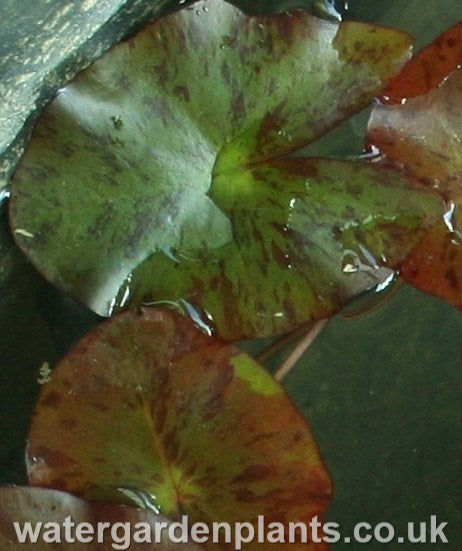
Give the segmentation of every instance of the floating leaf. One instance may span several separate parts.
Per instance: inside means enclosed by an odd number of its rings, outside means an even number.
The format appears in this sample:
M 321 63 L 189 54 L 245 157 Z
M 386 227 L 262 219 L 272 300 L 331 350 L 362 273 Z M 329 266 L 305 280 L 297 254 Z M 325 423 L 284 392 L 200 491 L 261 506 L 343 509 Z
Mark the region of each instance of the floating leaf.
M 462 100 L 462 72 L 459 67 L 462 62 L 462 23 L 444 33 L 432 44 L 423 50 L 403 71 L 385 94 L 397 102 L 401 91 L 401 105 L 378 105 L 372 112 L 369 127 L 369 142 L 380 149 L 383 155 L 382 163 L 394 166 L 429 188 L 436 189 L 446 200 L 448 208 L 443 220 L 438 223 L 402 266 L 402 276 L 418 288 L 447 300 L 458 307 L 462 307 L 462 243 L 460 206 L 462 201 L 462 113 L 460 108 Z M 411 99 L 406 98 L 404 94 L 411 94 Z
M 221 0 L 204 0 L 148 27 L 127 42 L 116 47 L 60 93 L 41 118 L 15 178 L 11 209 L 12 229 L 25 229 L 32 237 L 16 232 L 18 243 L 42 272 L 58 286 L 79 296 L 95 310 L 106 315 L 127 302 L 182 300 L 214 322 L 218 335 L 232 339 L 281 333 L 300 323 L 331 314 L 352 295 L 371 287 L 384 276 L 374 270 L 342 272 L 345 254 L 359 256 L 358 265 L 368 263 L 395 266 L 422 237 L 418 229 L 440 208 L 433 199 L 420 197 L 394 175 L 394 197 L 388 191 L 389 179 L 380 169 L 345 163 L 318 161 L 274 161 L 316 139 L 347 116 L 365 107 L 409 56 L 410 38 L 404 33 L 363 24 L 325 22 L 300 11 L 265 17 L 250 17 Z M 396 234 L 399 247 L 392 247 Z
M 446 77 L 460 65 L 462 60 L 462 43 L 461 39 L 462 29 L 462 21 L 443 33 L 431 44 L 422 50 L 408 62 L 399 75 L 388 85 L 382 96 L 386 103 L 396 103 L 400 104 L 403 99 L 407 100 L 427 93 L 442 84 Z
M 160 515 L 156 515 L 150 511 L 117 505 L 99 503 L 92 504 L 60 491 L 23 487 L 0 487 L 0 545 L 10 550 L 30 549 L 47 551 L 51 548 L 67 546 L 78 551 L 107 551 L 117 548 L 122 549 L 125 544 L 124 537 L 130 533 L 129 550 L 147 550 L 150 536 L 153 542 L 148 548 L 159 551 L 198 551 L 202 548 L 192 543 L 187 544 L 172 542 L 168 539 L 168 528 L 160 532 L 155 523 L 164 523 L 168 526 L 172 522 Z M 21 536 L 25 536 L 25 523 L 31 523 L 32 532 L 37 533 L 36 543 L 31 542 L 30 535 L 26 542 L 20 542 L 17 529 Z M 104 530 L 98 531 L 98 523 L 110 523 Z M 157 532 L 163 536 L 159 543 L 154 543 Z M 122 525 L 116 530 L 118 523 L 128 524 L 129 528 Z M 99 533 L 105 540 L 98 542 Z M 79 533 L 77 525 L 83 527 Z
M 307 521 L 325 510 L 330 497 L 330 483 L 309 429 L 278 383 L 247 355 L 236 348 L 206 335 L 183 316 L 173 310 L 146 308 L 137 313 L 129 312 L 120 314 L 93 331 L 54 369 L 51 381 L 43 387 L 31 429 L 27 456 L 30 484 L 64 490 L 90 499 L 139 502 L 141 494 L 146 505 L 174 519 L 187 512 L 192 521 L 257 521 L 257 515 L 264 515 L 268 521 Z

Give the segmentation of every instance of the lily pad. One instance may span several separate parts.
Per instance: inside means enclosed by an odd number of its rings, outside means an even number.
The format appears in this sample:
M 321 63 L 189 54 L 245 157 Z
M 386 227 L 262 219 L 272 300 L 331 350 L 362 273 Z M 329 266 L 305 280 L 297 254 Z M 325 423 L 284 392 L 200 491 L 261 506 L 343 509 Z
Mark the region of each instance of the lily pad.
M 168 537 L 168 526 L 172 522 L 161 515 L 156 515 L 150 511 L 117 505 L 89 503 L 63 492 L 38 488 L 18 487 L 0 487 L 0 543 L 2 547 L 13 551 L 31 548 L 38 551 L 44 551 L 58 547 L 67 546 L 78 551 L 108 551 L 112 549 L 128 549 L 125 535 L 130 534 L 129 549 L 137 551 L 145 550 L 151 538 L 149 549 L 161 551 L 198 551 L 203 548 L 192 543 L 184 544 L 171 541 Z M 25 532 L 25 523 L 31 523 L 33 532 L 37 538 Z M 98 523 L 109 523 L 104 530 L 98 532 Z M 166 527 L 160 532 L 155 523 L 165 523 Z M 159 543 L 155 543 L 156 533 L 163 536 Z M 97 542 L 99 533 L 103 541 Z
M 57 286 L 75 294 L 100 314 L 109 315 L 117 307 L 149 301 L 184 301 L 212 324 L 220 337 L 233 339 L 281 333 L 302 322 L 330 315 L 353 295 L 375 285 L 384 275 L 374 270 L 384 264 L 395 268 L 422 236 L 420 232 L 441 208 L 436 201 L 414 191 L 401 179 L 364 165 L 321 161 L 275 161 L 321 136 L 343 119 L 367 105 L 409 57 L 410 41 L 408 34 L 363 24 L 326 22 L 301 11 L 271 16 L 248 16 L 222 0 L 204 0 L 151 25 L 104 56 L 63 90 L 42 116 L 15 176 L 10 216 L 17 241 L 36 266 Z M 359 256 L 358 265 L 370 263 L 373 269 L 341 271 L 350 254 Z M 386 189 L 393 179 L 393 194 Z
M 427 187 L 438 191 L 446 201 L 447 211 L 442 221 L 438 223 L 402 266 L 402 276 L 413 285 L 429 293 L 444 299 L 457 306 L 462 308 L 462 241 L 460 208 L 462 203 L 462 156 L 460 144 L 462 139 L 462 116 L 460 107 L 462 100 L 462 24 L 458 24 L 444 33 L 433 43 L 422 51 L 403 71 L 385 92 L 385 99 L 391 97 L 392 103 L 379 105 L 373 110 L 369 124 L 369 142 L 379 148 L 382 154 L 382 164 L 391 165 Z
M 140 504 L 142 494 L 144 506 L 157 510 L 175 520 L 187 513 L 192 521 L 244 521 L 256 523 L 258 515 L 265 515 L 267 521 L 308 521 L 315 515 L 321 516 L 328 504 L 331 491 L 329 480 L 310 430 L 277 382 L 247 355 L 236 348 L 206 335 L 181 314 L 168 309 L 146 308 L 138 312 L 123 312 L 94 330 L 55 368 L 50 382 L 43 387 L 31 428 L 27 456 L 29 480 L 32 485 L 64 490 L 88 499 Z

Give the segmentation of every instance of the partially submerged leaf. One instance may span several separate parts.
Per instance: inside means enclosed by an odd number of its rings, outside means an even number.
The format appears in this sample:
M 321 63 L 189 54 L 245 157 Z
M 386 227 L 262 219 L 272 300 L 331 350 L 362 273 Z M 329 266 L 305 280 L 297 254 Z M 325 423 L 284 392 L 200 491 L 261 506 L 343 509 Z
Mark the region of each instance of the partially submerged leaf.
M 322 515 L 329 501 L 330 483 L 309 428 L 277 382 L 247 355 L 232 346 L 205 335 L 183 316 L 171 310 L 146 308 L 138 312 L 121 313 L 93 331 L 54 370 L 51 382 L 43 387 L 31 429 L 27 456 L 30 484 L 60 489 L 91 499 L 139 503 L 141 494 L 145 504 L 175 520 L 184 512 L 194 521 L 248 521 L 256 524 L 258 515 L 265 515 L 267 521 L 308 521 L 315 515 Z
M 405 279 L 420 289 L 444 299 L 462 308 L 462 241 L 460 208 L 462 200 L 462 152 L 461 148 L 462 132 L 462 69 L 462 23 L 449 30 L 423 51 L 410 63 L 390 86 L 390 95 L 396 103 L 402 95 L 400 104 L 380 104 L 373 110 L 369 124 L 368 141 L 379 149 L 383 155 L 381 163 L 393 166 L 427 187 L 438 191 L 447 202 L 447 211 L 442 221 L 438 223 L 402 266 L 402 274 Z M 407 98 L 406 93 L 416 97 Z
M 120 44 L 63 90 L 42 116 L 14 179 L 11 217 L 13 230 L 24 228 L 33 238 L 16 232 L 16 240 L 38 268 L 63 289 L 73 292 L 97 311 L 106 315 L 127 302 L 184 300 L 213 320 L 219 335 L 230 339 L 281 333 L 302 322 L 332 314 L 347 298 L 376 284 L 383 274 L 342 273 L 345 240 L 364 263 L 364 248 L 382 264 L 382 239 L 391 242 L 396 232 L 401 248 L 383 252 L 393 268 L 417 242 L 419 222 L 439 208 L 435 201 L 419 197 L 397 180 L 396 193 L 410 209 L 407 213 L 393 198 L 385 198 L 382 172 L 356 165 L 273 161 L 313 141 L 349 115 L 363 108 L 408 58 L 411 38 L 398 31 L 349 22 L 341 24 L 319 20 L 301 11 L 265 17 L 249 17 L 222 0 L 203 0 L 146 28 L 127 43 Z M 357 226 L 360 238 L 344 238 L 341 228 Z M 384 217 L 374 206 L 388 204 Z M 312 243 L 310 234 L 315 224 L 317 236 Z M 268 291 L 254 292 L 262 285 Z
M 168 538 L 168 529 L 159 530 L 155 523 L 170 523 L 169 519 L 160 515 L 156 515 L 150 511 L 117 505 L 98 503 L 89 503 L 64 492 L 39 488 L 19 487 L 0 487 L 0 544 L 3 549 L 13 550 L 31 549 L 43 551 L 65 546 L 76 551 L 107 551 L 118 548 L 126 544 L 124 537 L 129 534 L 129 549 L 136 551 L 151 549 L 159 551 L 198 551 L 202 548 L 194 544 L 172 543 Z M 24 528 L 27 522 L 31 524 L 32 533 L 37 533 L 37 539 L 35 543 L 28 539 L 24 542 L 19 540 L 18 533 L 27 534 Z M 162 536 L 161 543 L 155 543 L 155 537 L 158 532 Z M 148 535 L 154 541 L 148 546 L 149 540 L 146 541 Z M 79 531 L 78 525 L 88 529 Z M 118 522 L 122 524 L 117 528 Z M 104 522 L 105 528 L 101 529 Z M 134 537 L 137 532 L 139 537 Z

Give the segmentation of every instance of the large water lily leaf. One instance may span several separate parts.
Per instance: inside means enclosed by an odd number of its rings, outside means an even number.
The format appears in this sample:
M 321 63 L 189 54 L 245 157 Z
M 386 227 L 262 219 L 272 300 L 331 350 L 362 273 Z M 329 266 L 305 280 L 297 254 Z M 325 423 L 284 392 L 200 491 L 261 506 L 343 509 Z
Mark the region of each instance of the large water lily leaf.
M 39 551 L 61 548 L 65 545 L 77 551 L 108 551 L 126 545 L 124 538 L 130 534 L 129 549 L 137 551 L 151 549 L 159 551 L 199 551 L 200 547 L 192 543 L 185 544 L 171 541 L 168 537 L 168 527 L 160 531 L 155 523 L 166 523 L 167 527 L 172 522 L 161 515 L 157 515 L 150 511 L 118 505 L 89 503 L 64 492 L 39 488 L 19 487 L 0 487 L 0 543 L 3 549 L 15 550 L 32 549 Z M 25 524 L 30 522 L 33 534 L 25 532 Z M 98 530 L 98 524 L 109 523 L 104 530 Z M 121 526 L 116 530 L 118 522 L 129 525 L 129 529 Z M 87 530 L 78 530 L 77 525 L 88 526 Z M 156 534 L 160 537 L 156 543 Z
M 237 349 L 203 333 L 186 318 L 173 310 L 146 308 L 138 312 L 121 313 L 93 331 L 55 368 L 50 382 L 43 387 L 30 432 L 27 458 L 30 484 L 64 490 L 90 499 L 142 503 L 175 520 L 184 512 L 194 521 L 216 520 L 256 522 L 259 514 L 281 522 L 297 519 L 307 521 L 325 510 L 330 496 L 330 484 L 309 428 L 277 382 L 247 355 Z
M 370 256 L 379 253 L 385 223 L 391 236 L 398 232 L 401 248 L 385 253 L 393 266 L 418 239 L 418 220 L 436 210 L 436 203 L 404 189 L 395 197 L 385 197 L 382 173 L 374 174 L 374 169 L 337 165 L 269 162 L 314 140 L 350 114 L 364 107 L 409 56 L 410 38 L 404 33 L 362 24 L 325 22 L 302 12 L 264 17 L 250 17 L 221 0 L 204 0 L 146 28 L 127 43 L 120 44 L 63 90 L 42 116 L 14 179 L 11 218 L 19 245 L 52 282 L 77 295 L 99 313 L 112 313 L 120 288 L 119 304 L 131 300 L 177 300 L 176 287 L 181 287 L 185 299 L 213 319 L 219 335 L 229 338 L 248 337 L 281 332 L 298 323 L 329 314 L 351 295 L 375 284 L 381 275 L 341 273 L 344 256 L 342 227 L 357 227 L 358 239 L 348 238 L 349 248 L 362 256 L 363 238 L 371 244 Z M 271 293 L 259 293 L 250 305 L 247 300 L 257 286 L 267 287 L 265 271 L 279 275 Z M 175 263 L 175 289 L 168 288 L 160 274 L 170 259 Z M 312 243 L 304 231 L 316 221 L 326 241 Z M 308 218 L 291 232 L 292 201 Z M 305 298 L 302 306 L 296 306 L 291 294 L 294 287 Z M 185 258 L 203 264 L 193 275 Z M 222 304 L 232 299 L 233 312 L 224 314 Z M 375 206 L 390 205 L 384 218 Z M 326 250 L 328 260 L 318 263 Z M 403 200 L 411 209 L 404 213 Z M 147 265 L 134 272 L 144 260 Z
M 446 200 L 448 210 L 446 214 L 402 266 L 402 276 L 418 288 L 447 300 L 457 306 L 462 307 L 462 242 L 460 209 L 462 201 L 462 153 L 460 145 L 462 138 L 462 113 L 460 108 L 462 100 L 462 23 L 447 31 L 417 56 L 403 71 L 385 94 L 393 103 L 380 105 L 373 110 L 369 124 L 369 141 L 381 150 L 383 157 L 382 162 L 398 168 L 428 187 L 437 190 Z M 408 93 L 412 98 L 405 98 Z

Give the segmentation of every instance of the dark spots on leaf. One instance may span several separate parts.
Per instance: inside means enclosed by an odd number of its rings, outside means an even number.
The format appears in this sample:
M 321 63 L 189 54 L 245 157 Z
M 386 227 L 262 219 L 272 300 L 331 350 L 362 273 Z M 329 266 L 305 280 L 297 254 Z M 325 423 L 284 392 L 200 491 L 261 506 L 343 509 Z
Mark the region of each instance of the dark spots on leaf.
M 209 421 L 222 411 L 226 392 L 234 379 L 234 369 L 232 365 L 223 363 L 210 385 L 210 397 L 204 405 L 203 407 L 202 422 L 206 422 Z
M 176 96 L 187 102 L 191 101 L 190 100 L 190 95 L 188 87 L 184 85 L 178 85 L 174 88 L 173 92 Z
M 45 398 L 41 400 L 41 405 L 47 407 L 56 408 L 61 404 L 61 400 L 62 398 L 61 394 L 56 391 L 50 391 L 46 396 Z
M 458 251 L 453 247 L 452 246 L 449 250 L 449 252 L 448 257 L 450 262 L 454 262 L 456 259 L 458 255 Z
M 361 185 L 351 181 L 348 181 L 346 185 L 346 191 L 351 195 L 356 198 L 360 198 L 361 197 L 363 192 L 363 188 Z
M 107 165 L 115 172 L 120 174 L 124 172 L 124 167 L 120 162 L 118 158 L 111 148 L 111 144 L 107 141 L 105 142 L 101 141 L 102 148 L 101 153 L 104 160 Z
M 295 434 L 294 432 L 293 438 L 294 442 L 299 442 L 304 439 L 304 434 L 301 432 L 296 432 Z
M 334 224 L 332 228 L 332 233 L 334 237 L 334 239 L 338 241 L 342 241 L 343 237 L 343 231 L 341 227 L 337 224 Z
M 91 226 L 87 230 L 90 238 L 100 237 L 107 229 L 113 220 L 116 213 L 115 210 L 115 206 L 111 203 L 106 203 L 106 204 L 96 219 Z
M 140 203 L 138 208 L 136 209 L 134 217 L 134 227 L 132 227 L 130 232 L 127 232 L 127 235 L 123 242 L 124 246 L 124 251 L 127 258 L 132 258 L 138 255 L 140 244 L 147 234 L 153 225 L 154 214 L 151 205 L 143 203 Z
M 117 81 L 118 87 L 125 91 L 126 92 L 130 92 L 132 87 L 132 83 L 130 79 L 126 74 L 122 73 L 118 76 Z
M 110 407 L 102 402 L 96 401 L 90 401 L 92 402 L 88 402 L 91 407 L 97 411 L 101 413 L 105 413 L 109 411 Z
M 167 409 L 165 404 L 161 403 L 160 402 L 155 410 L 155 414 L 154 418 L 157 432 L 161 432 L 164 428 L 167 416 Z
M 453 266 L 451 266 L 445 273 L 445 277 L 453 289 L 459 290 L 460 288 L 460 284 L 457 272 Z
M 165 60 L 160 63 L 160 64 L 155 66 L 154 68 L 156 73 L 158 77 L 158 84 L 163 87 L 165 87 L 165 84 L 170 80 L 169 77 L 169 65 L 166 60 Z
M 151 97 L 145 100 L 145 107 L 151 111 L 157 116 L 161 119 L 163 126 L 167 128 L 175 119 L 170 107 L 166 100 L 159 96 L 155 97 Z
M 281 267 L 285 269 L 289 267 L 291 264 L 290 256 L 288 255 L 286 250 L 281 249 L 279 246 L 274 243 L 273 242 L 272 249 L 272 255 L 274 259 L 278 264 Z
M 65 489 L 68 487 L 68 482 L 65 478 L 59 477 L 54 477 L 47 485 L 47 487 L 56 489 L 60 490 Z
M 273 20 L 277 26 L 277 31 L 278 37 L 285 43 L 287 47 L 291 48 L 296 41 L 298 29 L 300 28 L 301 23 L 297 24 L 294 18 L 300 19 L 300 14 L 294 13 L 291 18 L 285 17 L 286 18 L 279 17 L 275 17 Z
M 272 478 L 277 475 L 277 470 L 274 466 L 264 465 L 257 465 L 249 465 L 243 472 L 234 478 L 231 482 L 233 484 L 239 484 L 251 482 L 256 480 L 260 481 L 265 480 Z
M 121 403 L 128 409 L 132 411 L 136 411 L 138 408 L 138 404 L 136 398 L 133 400 L 127 397 L 123 397 L 125 398 L 122 398 Z
M 243 502 L 246 503 L 257 503 L 261 501 L 262 499 L 261 497 L 250 490 L 246 488 L 240 488 L 240 489 L 234 492 L 233 493 L 233 494 L 237 501 Z
M 245 100 L 242 92 L 235 97 L 233 99 L 232 105 L 233 119 L 238 121 L 244 118 L 246 114 L 246 111 Z
M 38 181 L 38 182 L 45 181 L 53 177 L 57 177 L 57 170 L 51 166 L 47 166 L 38 164 L 33 165 L 28 167 L 28 171 L 32 179 Z
M 229 86 L 231 85 L 231 74 L 229 66 L 227 62 L 225 60 L 221 66 L 221 73 L 225 83 Z
M 77 426 L 78 425 L 75 419 L 65 418 L 59 420 L 62 427 L 68 430 L 74 430 Z
M 170 461 L 174 461 L 177 460 L 179 453 L 179 445 L 177 433 L 174 428 L 166 433 L 163 440 L 164 446 L 165 451 L 167 456 Z
M 67 158 L 71 158 L 78 150 L 78 146 L 74 145 L 76 144 L 70 143 L 69 142 L 61 145 L 61 151 L 63 155 Z
M 290 294 L 288 295 L 290 296 L 285 296 L 282 302 L 283 310 L 286 316 L 290 319 L 296 320 L 298 316 L 297 317 L 297 312 L 294 304 Z

